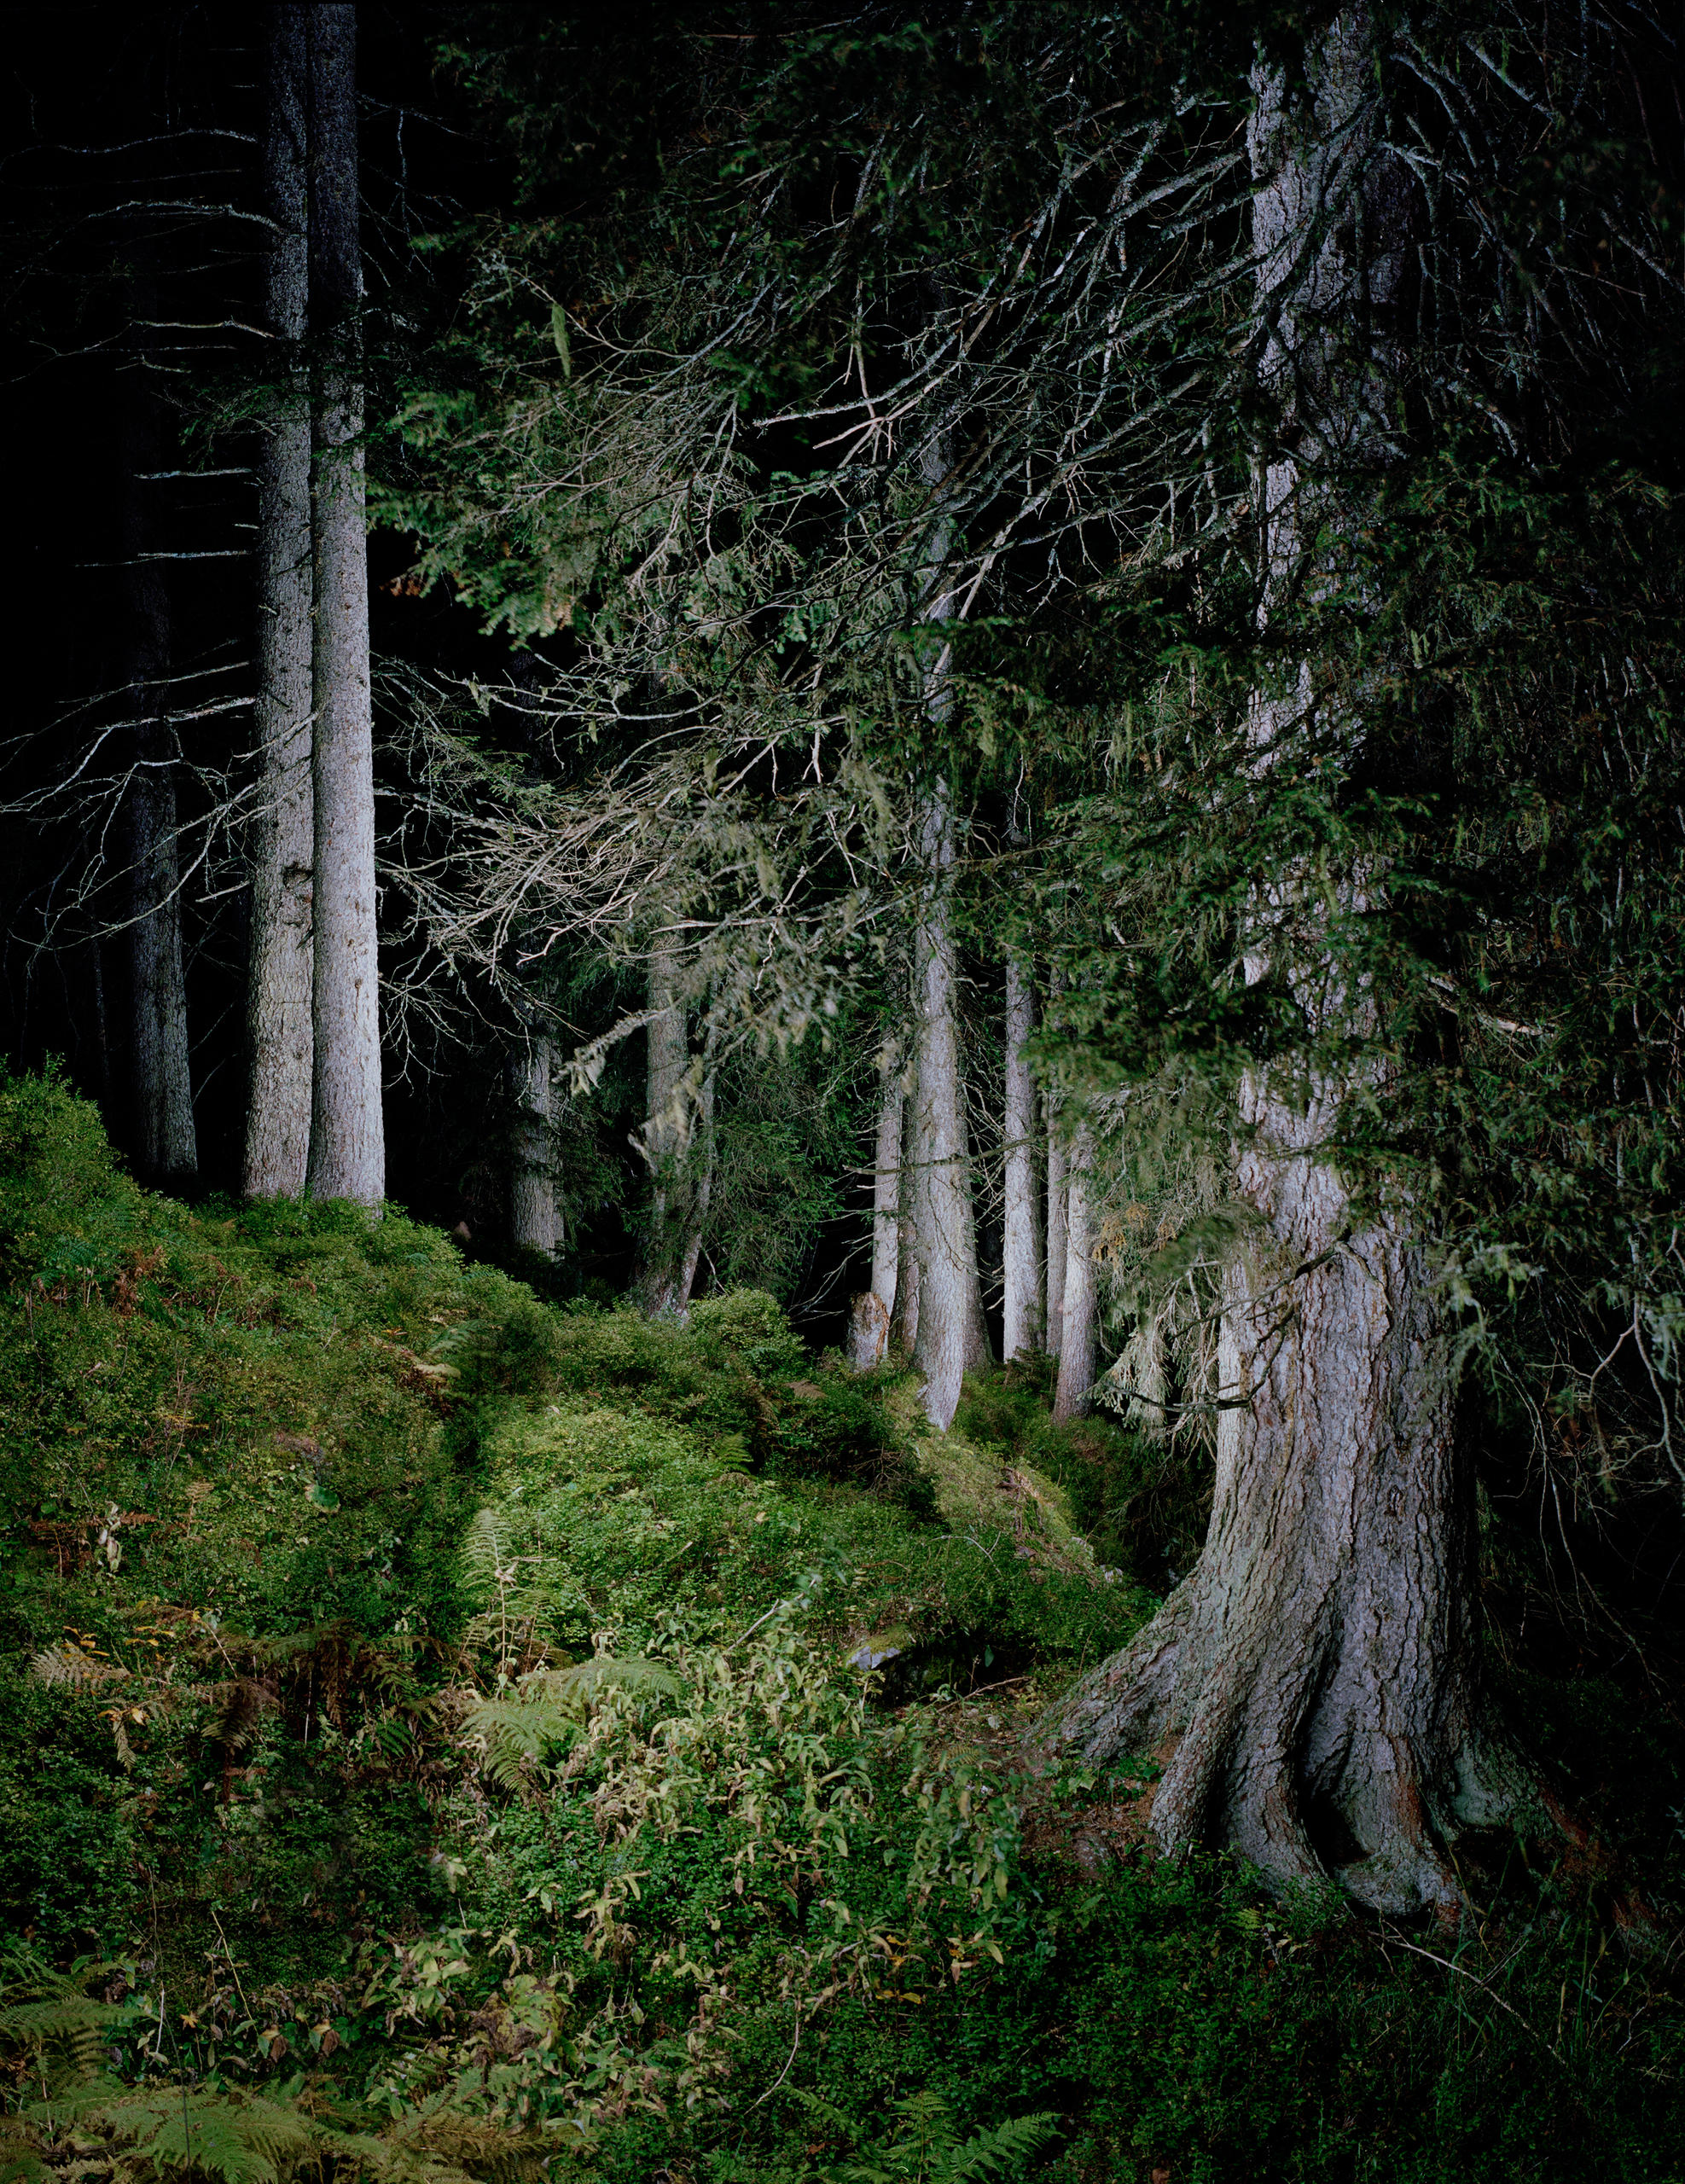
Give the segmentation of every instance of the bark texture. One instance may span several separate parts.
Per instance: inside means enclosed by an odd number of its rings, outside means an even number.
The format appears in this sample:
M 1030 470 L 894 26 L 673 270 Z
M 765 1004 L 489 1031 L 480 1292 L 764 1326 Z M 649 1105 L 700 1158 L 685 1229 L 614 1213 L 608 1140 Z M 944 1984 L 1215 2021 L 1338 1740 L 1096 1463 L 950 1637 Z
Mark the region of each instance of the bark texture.
M 1460 1827 L 1493 1823 L 1532 1788 L 1531 1774 L 1489 1720 L 1479 1673 L 1470 1487 L 1454 1440 L 1452 1361 L 1423 1255 L 1403 1217 L 1362 1218 L 1325 1148 L 1349 1080 L 1315 1079 L 1294 1102 L 1256 1073 L 1245 1083 L 1238 1186 L 1258 1217 L 1249 1252 L 1230 1271 L 1221 1343 L 1223 1393 L 1212 1519 L 1200 1563 L 1132 1646 L 1082 1682 L 1041 1732 L 1043 1748 L 1074 1745 L 1090 1757 L 1177 1740 L 1153 1808 L 1153 1835 L 1169 1851 L 1214 1831 L 1280 1880 L 1339 1877 L 1358 1899 L 1393 1914 L 1454 1902 L 1457 1885 L 1444 1846 Z M 1261 319 L 1271 328 L 1263 378 L 1283 427 L 1264 482 L 1264 615 L 1293 581 L 1319 582 L 1315 544 L 1361 518 L 1361 476 L 1386 460 L 1401 299 L 1409 274 L 1411 183 L 1374 141 L 1377 50 L 1367 15 L 1349 9 L 1307 51 L 1306 101 L 1292 103 L 1282 77 L 1259 73 L 1251 141 Z M 1367 996 L 1344 990 L 1333 960 L 1316 961 L 1314 888 L 1291 874 L 1258 898 L 1247 976 L 1264 976 L 1296 915 L 1299 933 L 1282 967 L 1311 1025 L 1363 1028 Z M 1309 689 L 1256 702 L 1252 720 L 1260 771 Z M 1343 881 L 1355 901 L 1385 875 L 1350 873 Z M 1365 1089 L 1384 1097 L 1380 1072 L 1369 1071 Z
M 314 624 L 312 1106 L 307 1182 L 311 1195 L 379 1204 L 385 1187 L 378 973 L 360 316 L 362 297 L 355 64 L 356 9 L 348 4 L 309 8 L 310 240 L 311 330 L 320 338 L 313 424 Z
M 1026 1048 L 1035 1028 L 1034 985 L 1030 966 L 1021 956 L 1009 956 L 1006 968 L 1004 1130 L 1003 1355 L 1007 1360 L 1039 1347 L 1043 1340 L 1044 1316 L 1041 1240 L 1038 1234 L 1035 1090 Z
M 1046 1101 L 1047 1157 L 1046 1223 L 1046 1345 L 1049 1354 L 1057 1359 L 1062 1350 L 1067 1258 L 1068 1159 L 1066 1146 L 1060 1132 L 1057 1104 L 1050 1093 Z
M 679 966 L 676 945 L 669 934 L 657 933 L 652 941 L 649 956 L 646 1072 L 646 1117 L 641 1147 L 653 1177 L 650 1207 L 640 1287 L 646 1310 L 656 1316 L 680 1316 L 688 1304 L 687 1259 L 696 1225 L 691 1204 L 693 1185 L 686 1161 L 691 1121 L 685 1098 L 689 1058 L 685 1009 L 678 990 Z
M 918 1030 L 916 1101 L 920 1156 L 913 1180 L 920 1281 L 914 1363 L 926 1375 L 922 1397 L 931 1423 L 945 1432 L 956 1410 L 964 1373 L 991 1362 L 979 1277 L 960 1058 L 956 957 L 952 932 L 950 893 L 956 857 L 953 821 L 945 788 L 939 785 L 927 799 L 920 836 L 923 881 L 915 942 L 915 985 Z
M 510 1193 L 510 1234 L 514 1244 L 547 1253 L 559 1250 L 564 1240 L 555 1184 L 550 1127 L 552 1109 L 553 1046 L 548 1037 L 535 1031 L 511 1060 L 516 1112 Z
M 1072 1138 L 1068 1159 L 1066 1268 L 1062 1301 L 1062 1334 L 1054 1403 L 1054 1417 L 1062 1422 L 1085 1414 L 1091 1409 L 1095 1358 L 1097 1292 L 1090 1217 L 1092 1136 L 1084 1126 Z
M 905 1092 L 898 1049 L 889 1046 L 880 1057 L 881 1089 L 874 1158 L 874 1199 L 871 1292 L 882 1304 L 886 1324 L 893 1314 L 897 1292 L 901 1236 L 902 1146 Z
M 154 547 L 143 479 L 160 468 L 161 422 L 142 365 L 125 390 L 122 421 L 125 491 L 121 526 L 125 675 L 135 741 L 124 815 L 129 871 L 127 917 L 131 1140 L 137 1173 L 154 1184 L 183 1184 L 196 1175 L 198 1162 L 191 1092 L 182 941 L 174 743 L 164 687 L 171 659 L 171 612 L 167 583 L 160 563 L 142 559 Z M 148 299 L 137 296 L 144 317 Z
M 278 4 L 269 10 L 264 171 L 265 210 L 272 224 L 266 269 L 265 317 L 276 346 L 275 391 L 265 422 L 259 482 L 259 668 L 256 714 L 260 804 L 251 867 L 252 909 L 247 1015 L 250 1082 L 242 1188 L 248 1198 L 303 1195 L 306 1179 L 312 1098 L 311 869 L 314 853 L 311 737 L 313 664 L 310 404 L 301 348 L 307 325 L 309 238 L 306 148 L 308 38 L 304 6 Z
M 906 1102 L 898 1047 L 887 1043 L 880 1055 L 880 1089 L 873 1167 L 873 1246 L 869 1289 L 852 1300 L 850 1342 L 851 1363 L 857 1371 L 869 1370 L 882 1362 L 887 1353 L 898 1289 L 902 1237 L 901 1204 L 903 1117 Z

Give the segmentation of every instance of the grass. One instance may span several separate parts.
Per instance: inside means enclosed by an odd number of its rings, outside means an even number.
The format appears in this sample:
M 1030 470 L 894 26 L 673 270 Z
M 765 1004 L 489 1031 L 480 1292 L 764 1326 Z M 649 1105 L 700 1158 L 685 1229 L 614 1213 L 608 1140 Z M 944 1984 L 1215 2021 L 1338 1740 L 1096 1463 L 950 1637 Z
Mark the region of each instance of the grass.
M 752 2184 L 846 2176 L 1385 2180 L 1681 2177 L 1680 2021 L 1665 1947 L 1624 1942 L 1588 1877 L 1537 1844 L 1494 1841 L 1475 1880 L 1481 1911 L 1453 1936 L 1377 1931 L 1324 1901 L 1277 1904 L 1224 1859 L 1161 1867 L 1139 1840 L 1151 1763 L 1025 1785 L 1013 1773 L 1019 1733 L 1048 1697 L 1135 1629 L 1197 1522 L 1200 1482 L 1110 1427 L 1054 1428 L 1033 1374 L 975 1383 L 949 1437 L 928 1434 L 906 1374 L 854 1378 L 805 1352 L 770 1299 L 751 1291 L 709 1300 L 679 1329 L 612 1310 L 556 1310 L 395 1211 L 182 1205 L 142 1194 L 117 1170 L 90 1112 L 50 1078 L 0 1084 L 0 1264 L 8 1283 L 0 1472 L 9 1554 L 0 1590 L 0 2048 L 13 2069 L 0 2159 L 7 2176 L 267 2179 L 308 2167 L 444 2184 L 583 2168 L 606 2179 Z M 1677 1850 L 1663 1840 L 1679 1755 L 1658 1720 L 1615 1691 L 1536 1676 L 1524 1689 L 1542 1740 L 1615 1811 L 1639 1794 L 1653 1878 L 1665 1901 Z

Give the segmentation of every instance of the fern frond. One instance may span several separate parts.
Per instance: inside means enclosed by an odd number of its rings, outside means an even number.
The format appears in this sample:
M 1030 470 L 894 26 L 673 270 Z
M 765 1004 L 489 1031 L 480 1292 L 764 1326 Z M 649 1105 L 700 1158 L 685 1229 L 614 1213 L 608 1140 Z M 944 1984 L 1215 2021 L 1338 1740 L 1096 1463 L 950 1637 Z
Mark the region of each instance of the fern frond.
M 952 2152 L 945 2166 L 936 2173 L 940 2184 L 982 2184 L 982 2181 L 1006 2175 L 1058 2136 L 1061 2127 L 1059 2117 L 1049 2111 L 1008 2119 L 989 2131 L 979 2133 Z
M 505 1790 L 519 1787 L 523 1765 L 540 1763 L 572 1745 L 593 1699 L 609 1687 L 676 1697 L 683 1687 L 671 1671 L 640 1655 L 622 1659 L 602 1656 L 565 1668 L 537 1670 L 521 1679 L 517 1695 L 480 1700 L 469 1707 L 462 1718 L 466 1734 L 485 1744 L 485 1772 Z
M 131 1681 L 131 1670 L 116 1662 L 102 1659 L 77 1644 L 66 1641 L 40 1650 L 30 1658 L 31 1674 L 38 1681 L 49 1686 L 88 1690 L 108 1682 Z

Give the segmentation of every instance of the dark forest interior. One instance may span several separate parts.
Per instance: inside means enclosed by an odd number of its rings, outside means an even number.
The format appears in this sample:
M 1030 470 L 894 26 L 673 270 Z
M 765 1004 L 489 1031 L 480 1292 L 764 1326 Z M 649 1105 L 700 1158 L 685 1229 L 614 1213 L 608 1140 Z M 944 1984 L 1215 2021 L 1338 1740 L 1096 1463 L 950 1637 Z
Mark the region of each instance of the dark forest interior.
M 10 700 L 0 737 L 0 2184 L 532 2184 L 574 2170 L 629 2184 L 1661 2179 L 1685 2177 L 1685 1278 L 1680 1123 L 1685 1093 L 1685 58 L 1674 13 L 1636 4 L 170 4 L 9 11 L 0 137 Z

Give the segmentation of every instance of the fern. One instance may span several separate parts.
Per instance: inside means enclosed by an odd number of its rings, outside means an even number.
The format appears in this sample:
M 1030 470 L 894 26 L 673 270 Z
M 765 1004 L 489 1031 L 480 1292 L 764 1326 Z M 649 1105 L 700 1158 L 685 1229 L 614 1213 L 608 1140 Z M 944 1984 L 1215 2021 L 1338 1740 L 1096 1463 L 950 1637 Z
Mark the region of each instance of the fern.
M 867 2144 L 864 2129 L 829 2104 L 795 2088 L 788 2092 L 820 2120 L 851 2141 L 858 2158 L 811 2174 L 818 2184 L 992 2184 L 1019 2171 L 1025 2162 L 1059 2135 L 1060 2120 L 1049 2111 L 1013 2118 L 961 2140 L 949 2106 L 940 2095 L 925 2089 L 892 2105 L 898 2123 L 889 2140 Z
M 539 1670 L 521 1679 L 515 1695 L 480 1700 L 468 1709 L 462 1722 L 468 1737 L 485 1742 L 485 1770 L 501 1788 L 518 1788 L 526 1767 L 544 1764 L 572 1745 L 594 1698 L 607 1687 L 676 1697 L 683 1687 L 672 1672 L 642 1657 L 598 1657 L 567 1668 Z

